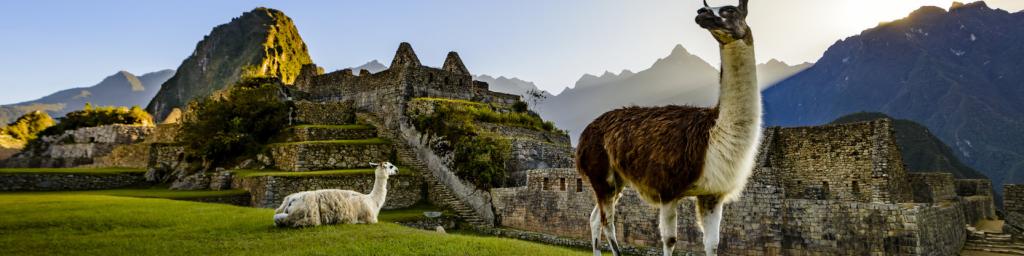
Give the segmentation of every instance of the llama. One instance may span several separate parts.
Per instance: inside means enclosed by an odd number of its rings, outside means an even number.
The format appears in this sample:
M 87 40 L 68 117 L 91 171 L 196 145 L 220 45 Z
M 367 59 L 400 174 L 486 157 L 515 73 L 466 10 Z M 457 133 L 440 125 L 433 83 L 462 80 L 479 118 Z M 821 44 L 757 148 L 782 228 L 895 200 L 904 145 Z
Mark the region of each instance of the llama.
M 368 194 L 362 194 L 354 191 L 333 189 L 300 192 L 292 194 L 286 197 L 280 207 L 275 210 L 274 222 L 277 227 L 305 227 L 335 224 L 371 224 L 379 222 L 377 218 L 380 210 L 384 204 L 387 191 L 387 181 L 390 176 L 397 174 L 398 168 L 389 162 L 378 163 L 370 163 L 371 166 L 375 166 L 375 181 L 372 191 Z
M 615 228 L 615 206 L 625 185 L 630 184 L 646 202 L 659 207 L 659 230 L 665 255 L 672 255 L 677 238 L 677 210 L 680 200 L 687 197 L 697 197 L 697 221 L 704 234 L 704 248 L 707 255 L 716 255 L 719 242 L 719 230 L 724 204 L 738 198 L 752 172 L 754 159 L 761 136 L 761 100 L 756 78 L 753 37 L 745 19 L 748 13 L 748 0 L 741 0 L 739 5 L 713 8 L 704 3 L 695 20 L 703 28 L 709 30 L 720 45 L 721 63 L 720 92 L 718 106 L 711 108 L 672 106 L 646 108 L 629 107 L 605 113 L 590 124 L 581 135 L 576 155 L 577 170 L 591 185 L 595 193 L 596 205 L 591 214 L 592 247 L 595 255 L 600 255 L 599 245 L 602 232 L 608 240 L 613 254 L 620 255 Z

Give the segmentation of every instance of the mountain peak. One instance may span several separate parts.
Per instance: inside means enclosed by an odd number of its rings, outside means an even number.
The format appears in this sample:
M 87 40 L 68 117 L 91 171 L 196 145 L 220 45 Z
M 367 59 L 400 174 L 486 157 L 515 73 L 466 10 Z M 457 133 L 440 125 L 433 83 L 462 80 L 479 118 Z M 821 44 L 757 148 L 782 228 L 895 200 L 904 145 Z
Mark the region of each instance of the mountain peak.
M 157 120 L 161 120 L 174 108 L 184 107 L 191 100 L 208 96 L 233 84 L 243 76 L 279 78 L 284 84 L 292 84 L 304 65 L 312 63 L 307 47 L 300 35 L 292 19 L 279 10 L 259 7 L 234 18 L 230 22 L 214 27 L 209 34 L 200 40 L 192 54 L 186 58 L 178 68 L 173 77 L 161 86 L 160 90 L 146 108 Z
M 677 44 L 673 49 L 671 53 L 670 52 L 670 56 L 683 55 L 691 55 L 685 47 L 680 44 Z

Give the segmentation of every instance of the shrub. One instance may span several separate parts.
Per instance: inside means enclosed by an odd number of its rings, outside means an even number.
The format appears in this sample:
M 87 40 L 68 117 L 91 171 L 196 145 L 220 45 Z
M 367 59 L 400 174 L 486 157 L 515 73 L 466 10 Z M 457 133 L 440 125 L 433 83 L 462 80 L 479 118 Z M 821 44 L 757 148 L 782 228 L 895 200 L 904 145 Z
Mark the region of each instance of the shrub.
M 0 134 L 6 134 L 17 140 L 24 142 L 36 139 L 39 133 L 48 128 L 55 125 L 55 121 L 46 113 L 41 111 L 33 111 L 20 117 L 15 121 L 9 124 L 0 131 Z
M 263 146 L 275 135 L 286 127 L 288 120 L 288 103 L 281 98 L 280 93 L 283 85 L 277 80 L 265 79 L 243 79 L 218 96 L 196 100 L 189 104 L 189 109 L 183 116 L 180 139 L 185 142 L 185 155 L 193 160 L 202 160 L 205 167 L 225 165 L 241 157 L 255 155 L 262 151 Z
M 137 106 L 129 108 L 108 106 L 104 107 L 95 107 L 87 103 L 83 110 L 74 111 L 59 119 L 59 123 L 40 132 L 40 135 L 57 135 L 69 130 L 74 130 L 82 128 L 116 124 L 137 125 L 153 125 L 152 117 L 146 112 Z

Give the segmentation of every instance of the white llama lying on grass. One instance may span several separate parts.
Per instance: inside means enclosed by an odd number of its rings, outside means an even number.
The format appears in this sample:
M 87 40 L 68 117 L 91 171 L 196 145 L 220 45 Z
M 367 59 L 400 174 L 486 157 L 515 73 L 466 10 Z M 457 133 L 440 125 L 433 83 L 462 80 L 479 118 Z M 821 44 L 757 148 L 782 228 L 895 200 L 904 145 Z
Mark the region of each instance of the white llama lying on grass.
M 376 166 L 375 173 L 375 181 L 372 191 L 368 194 L 362 194 L 354 191 L 333 189 L 299 192 L 287 196 L 280 207 L 275 210 L 274 222 L 277 227 L 305 227 L 335 224 L 355 224 L 378 223 L 377 218 L 380 210 L 384 204 L 387 191 L 387 181 L 389 176 L 397 174 L 398 168 L 389 162 L 384 162 L 379 164 L 371 163 L 370 166 Z

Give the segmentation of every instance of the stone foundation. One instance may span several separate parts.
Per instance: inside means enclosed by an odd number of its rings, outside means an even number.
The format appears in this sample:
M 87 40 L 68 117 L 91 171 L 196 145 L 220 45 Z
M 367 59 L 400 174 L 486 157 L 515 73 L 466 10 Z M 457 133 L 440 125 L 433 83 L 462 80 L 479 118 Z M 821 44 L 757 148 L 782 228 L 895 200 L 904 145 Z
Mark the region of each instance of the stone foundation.
M 393 149 L 389 144 L 356 144 L 308 142 L 309 143 L 295 143 L 275 144 L 270 147 L 276 168 L 287 171 L 308 171 L 342 169 L 369 168 L 369 162 L 388 161 Z
M 314 102 L 301 100 L 295 102 L 294 113 L 296 123 L 305 124 L 332 125 L 353 124 L 355 120 L 352 104 L 348 102 Z
M 1024 185 L 1004 185 L 1003 190 L 1003 205 L 1005 212 L 1005 222 L 1003 230 L 1005 232 L 1011 234 L 1017 239 L 1024 239 Z
M 370 126 L 297 126 L 286 129 L 283 133 L 287 134 L 285 140 L 289 142 L 313 141 L 334 140 L 351 140 L 373 138 L 377 137 L 376 129 Z
M 47 173 L 8 173 L 0 174 L 0 191 L 56 191 L 79 190 L 93 190 L 112 189 L 137 186 L 148 185 L 144 178 L 144 172 L 136 173 L 108 174 L 69 174 Z
M 784 189 L 771 181 L 773 169 L 759 169 L 740 201 L 726 205 L 722 230 L 722 241 L 718 250 L 724 255 L 922 255 L 956 255 L 966 239 L 964 228 L 965 219 L 958 202 L 949 202 L 939 205 L 901 203 L 897 204 L 866 203 L 834 200 L 784 199 Z M 592 190 L 572 169 L 532 170 L 527 187 L 492 189 L 498 225 L 515 229 L 551 234 L 555 237 L 578 239 L 585 242 L 590 237 L 589 216 L 594 206 Z M 660 239 L 657 227 L 657 210 L 641 200 L 634 190 L 627 188 L 617 205 L 616 222 L 619 241 L 642 247 L 660 247 Z M 696 252 L 702 251 L 702 234 L 695 221 L 694 201 L 687 199 L 682 202 L 679 210 L 679 242 L 676 250 Z
M 921 203 L 932 203 L 950 200 L 954 200 L 957 196 L 956 191 L 956 187 L 952 173 L 908 173 L 908 177 L 914 198 L 914 202 Z
M 232 189 L 245 189 L 251 193 L 251 205 L 255 207 L 268 208 L 277 208 L 286 196 L 298 192 L 325 189 L 338 189 L 351 190 L 366 194 L 371 191 L 375 181 L 374 174 L 352 174 L 354 175 L 316 176 L 273 176 L 235 177 L 232 183 Z M 424 199 L 424 183 L 419 176 L 397 175 L 389 178 L 388 183 L 388 192 L 385 203 L 384 209 L 397 209 L 409 207 Z

